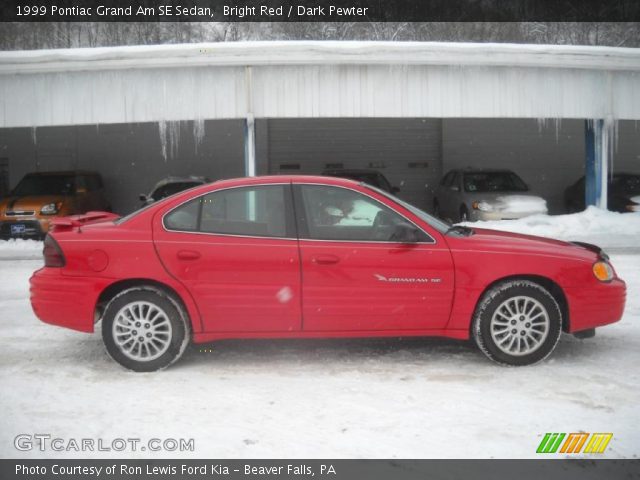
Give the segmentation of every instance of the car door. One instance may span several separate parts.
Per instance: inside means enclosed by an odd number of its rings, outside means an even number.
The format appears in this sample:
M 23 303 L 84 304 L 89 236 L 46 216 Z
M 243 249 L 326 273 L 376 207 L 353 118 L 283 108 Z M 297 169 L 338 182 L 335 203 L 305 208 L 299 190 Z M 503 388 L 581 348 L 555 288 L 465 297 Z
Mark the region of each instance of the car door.
M 300 184 L 294 186 L 296 211 L 299 223 L 301 260 L 303 280 L 303 331 L 385 331 L 424 330 L 444 328 L 448 321 L 453 293 L 454 280 L 452 259 L 448 248 L 442 241 L 438 242 L 403 216 L 372 196 L 349 188 L 325 185 Z M 399 229 L 410 229 L 416 234 L 412 242 L 401 241 L 394 237 Z
M 159 256 L 166 269 L 188 289 L 196 302 L 202 318 L 205 332 L 259 332 L 276 331 L 287 332 L 299 330 L 301 325 L 300 267 L 299 254 L 292 211 L 290 184 L 270 184 L 266 185 L 245 186 L 219 190 L 200 196 L 154 217 L 154 241 Z

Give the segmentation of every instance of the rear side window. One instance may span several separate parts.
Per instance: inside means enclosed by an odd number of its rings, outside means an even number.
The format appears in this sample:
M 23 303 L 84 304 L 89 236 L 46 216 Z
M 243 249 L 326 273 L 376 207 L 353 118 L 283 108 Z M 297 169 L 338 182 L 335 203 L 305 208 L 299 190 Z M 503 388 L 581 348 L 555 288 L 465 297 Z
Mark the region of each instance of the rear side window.
M 281 185 L 262 186 L 237 188 L 213 192 L 193 200 L 171 211 L 164 219 L 164 225 L 169 230 L 235 235 L 270 237 L 287 237 L 285 205 L 285 187 Z

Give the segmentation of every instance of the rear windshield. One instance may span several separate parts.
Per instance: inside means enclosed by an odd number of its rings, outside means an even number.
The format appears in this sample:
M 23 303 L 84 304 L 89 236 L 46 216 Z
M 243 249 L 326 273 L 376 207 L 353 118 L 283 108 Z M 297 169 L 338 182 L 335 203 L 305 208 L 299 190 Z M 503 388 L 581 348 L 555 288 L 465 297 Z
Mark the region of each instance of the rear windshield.
M 73 194 L 75 187 L 75 179 L 74 175 L 26 175 L 12 191 L 12 195 L 19 196 L 48 195 L 69 195 Z
M 478 172 L 474 173 L 464 173 L 464 188 L 466 192 L 523 192 L 528 190 L 527 186 L 514 172 Z

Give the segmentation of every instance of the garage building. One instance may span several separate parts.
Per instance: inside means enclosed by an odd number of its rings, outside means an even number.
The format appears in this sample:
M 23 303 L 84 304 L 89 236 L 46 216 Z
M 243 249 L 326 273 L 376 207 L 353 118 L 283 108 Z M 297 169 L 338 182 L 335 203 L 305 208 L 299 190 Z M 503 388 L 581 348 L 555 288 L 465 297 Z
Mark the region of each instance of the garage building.
M 138 193 L 148 192 L 154 183 L 167 175 L 202 175 L 214 179 L 269 173 L 318 173 L 327 168 L 364 168 L 380 170 L 400 190 L 400 197 L 429 210 L 433 204 L 433 191 L 445 171 L 458 167 L 510 168 L 520 175 L 534 191 L 547 199 L 552 213 L 563 212 L 563 190 L 587 171 L 589 204 L 606 204 L 606 175 L 612 171 L 640 171 L 640 50 L 624 48 L 496 44 L 385 42 L 247 42 L 229 43 L 0 52 L 0 194 L 7 192 L 26 172 L 75 169 L 96 170 L 102 174 L 114 210 L 124 214 L 138 207 Z

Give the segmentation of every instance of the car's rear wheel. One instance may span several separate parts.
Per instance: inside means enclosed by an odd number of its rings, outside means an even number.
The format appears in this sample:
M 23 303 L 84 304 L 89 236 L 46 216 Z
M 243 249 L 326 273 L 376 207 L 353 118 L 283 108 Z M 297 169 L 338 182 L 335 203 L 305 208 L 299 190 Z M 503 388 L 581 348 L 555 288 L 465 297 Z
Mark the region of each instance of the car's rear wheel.
M 546 358 L 554 349 L 560 337 L 562 329 L 562 313 L 557 301 L 549 291 L 537 283 L 527 280 L 514 280 L 500 283 L 489 290 L 482 298 L 475 313 L 473 327 L 473 335 L 480 350 L 492 360 L 503 364 L 520 366 L 534 364 Z
M 177 302 L 165 292 L 152 287 L 135 287 L 123 291 L 114 297 L 107 305 L 102 320 L 102 336 L 107 351 L 113 359 L 128 369 L 140 372 L 147 372 L 159 370 L 168 366 L 180 358 L 189 342 L 190 332 L 186 314 Z

